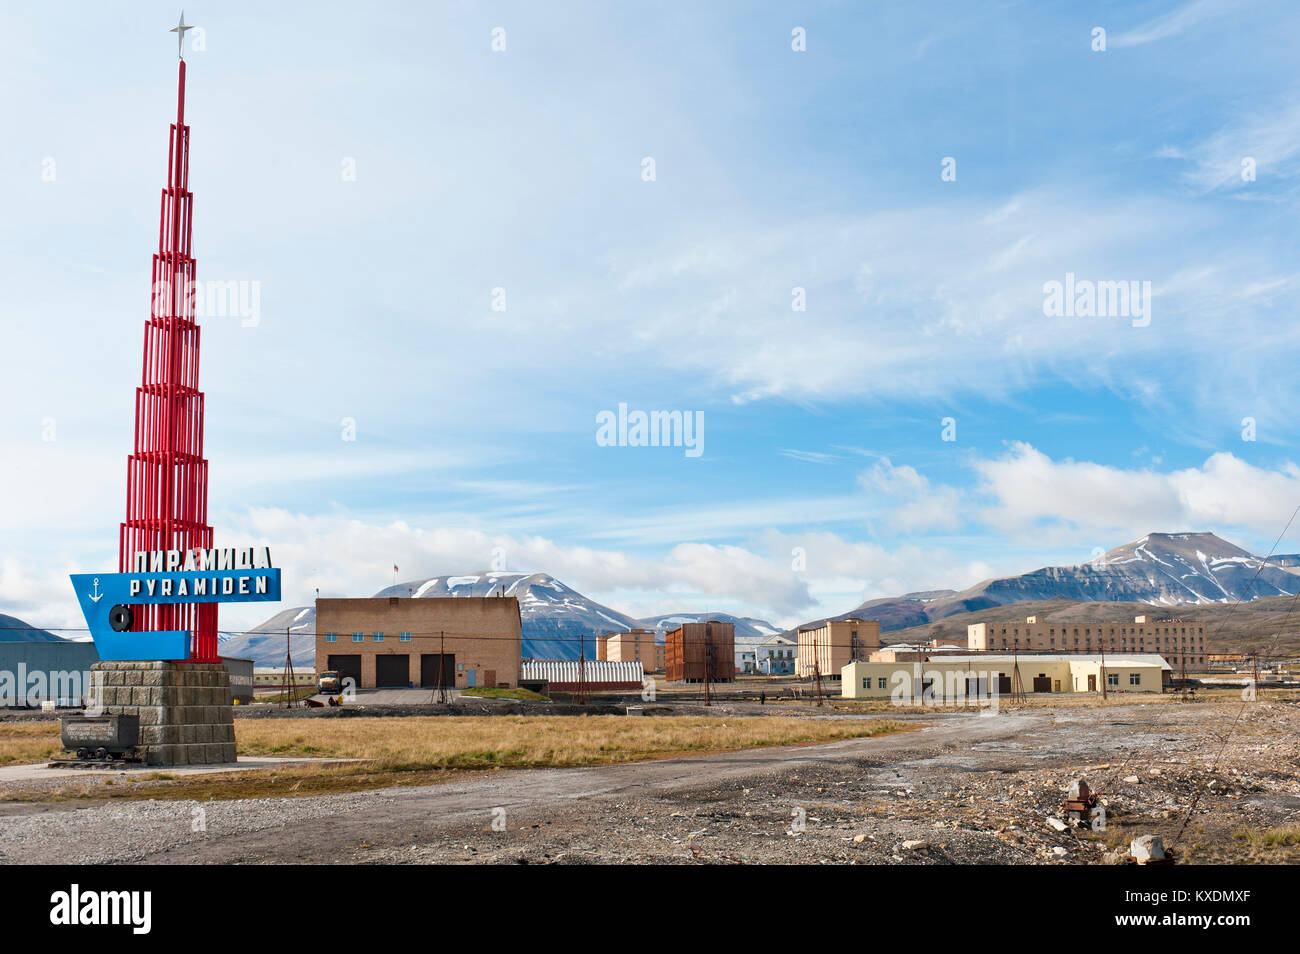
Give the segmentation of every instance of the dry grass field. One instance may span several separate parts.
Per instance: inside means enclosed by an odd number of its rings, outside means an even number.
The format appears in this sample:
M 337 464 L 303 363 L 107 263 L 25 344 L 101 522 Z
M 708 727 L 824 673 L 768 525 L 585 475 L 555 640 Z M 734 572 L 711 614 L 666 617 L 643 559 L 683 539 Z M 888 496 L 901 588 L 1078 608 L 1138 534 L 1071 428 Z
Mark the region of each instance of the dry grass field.
M 61 752 L 60 729 L 58 722 L 0 722 L 0 765 L 31 763 L 47 761 Z
M 447 777 L 449 771 L 601 765 L 767 746 L 816 743 L 875 736 L 903 730 L 904 726 L 885 720 L 812 720 L 790 717 L 729 718 L 592 716 L 492 717 L 443 717 L 235 720 L 238 751 L 242 757 L 323 758 L 364 760 L 195 776 L 173 776 L 166 771 L 135 773 L 119 783 L 109 779 L 94 789 L 95 797 L 226 798 L 314 794 L 429 783 Z M 58 723 L 0 723 L 0 764 L 43 762 L 59 752 Z M 88 793 L 78 779 L 42 796 L 57 799 L 83 797 Z M 32 792 L 0 792 L 0 798 L 30 800 Z
M 567 766 L 619 763 L 690 753 L 732 750 L 760 746 L 823 742 L 877 735 L 898 729 L 893 722 L 849 720 L 815 721 L 786 717 L 749 718 L 645 717 L 607 716 L 451 717 L 237 720 L 236 731 L 240 755 L 300 756 L 367 759 L 386 770 Z

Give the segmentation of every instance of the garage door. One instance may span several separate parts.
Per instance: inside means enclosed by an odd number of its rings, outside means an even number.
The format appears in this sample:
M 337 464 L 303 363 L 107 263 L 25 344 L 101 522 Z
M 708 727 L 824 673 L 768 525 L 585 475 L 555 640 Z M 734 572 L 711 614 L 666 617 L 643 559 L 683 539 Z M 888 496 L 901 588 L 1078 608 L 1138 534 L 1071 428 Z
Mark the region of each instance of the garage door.
M 421 686 L 427 688 L 438 688 L 439 663 L 442 659 L 442 682 L 445 687 L 454 688 L 455 684 L 455 654 L 447 654 L 443 656 L 436 654 L 421 654 Z
M 361 688 L 361 656 L 357 654 L 331 655 L 327 658 L 327 669 L 339 672 L 341 680 L 352 679 L 351 688 L 356 689 Z M 349 688 L 348 684 L 344 683 L 344 688 Z
M 405 688 L 410 685 L 409 654 L 384 654 L 375 656 L 376 668 L 376 688 Z

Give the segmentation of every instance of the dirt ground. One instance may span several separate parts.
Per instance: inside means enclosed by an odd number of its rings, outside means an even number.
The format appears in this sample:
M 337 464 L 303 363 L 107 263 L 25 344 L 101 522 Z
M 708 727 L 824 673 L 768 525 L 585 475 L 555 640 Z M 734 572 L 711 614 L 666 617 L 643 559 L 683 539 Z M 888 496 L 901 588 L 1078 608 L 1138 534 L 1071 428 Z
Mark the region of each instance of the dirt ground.
M 1217 702 L 1020 709 L 992 715 L 964 713 L 917 715 L 918 731 L 814 746 L 792 746 L 601 767 L 449 773 L 443 783 L 304 797 L 194 802 L 179 800 L 33 802 L 0 804 L 0 862 L 310 863 L 1011 863 L 1104 863 L 1138 834 L 1159 833 L 1180 862 L 1300 862 L 1300 703 L 1266 700 L 1250 706 Z M 1070 827 L 1061 810 L 1065 789 L 1074 777 L 1085 777 L 1107 805 L 1105 830 Z

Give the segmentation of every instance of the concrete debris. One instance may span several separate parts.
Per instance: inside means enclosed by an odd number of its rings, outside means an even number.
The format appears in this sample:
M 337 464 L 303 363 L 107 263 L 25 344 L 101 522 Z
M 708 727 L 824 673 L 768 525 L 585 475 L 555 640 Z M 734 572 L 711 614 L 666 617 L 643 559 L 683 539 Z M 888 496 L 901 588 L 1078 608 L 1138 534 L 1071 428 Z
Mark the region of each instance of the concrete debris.
M 1130 855 L 1139 864 L 1146 864 L 1151 862 L 1164 860 L 1166 856 L 1164 850 L 1162 838 L 1158 835 L 1147 834 L 1133 840 L 1130 847 Z

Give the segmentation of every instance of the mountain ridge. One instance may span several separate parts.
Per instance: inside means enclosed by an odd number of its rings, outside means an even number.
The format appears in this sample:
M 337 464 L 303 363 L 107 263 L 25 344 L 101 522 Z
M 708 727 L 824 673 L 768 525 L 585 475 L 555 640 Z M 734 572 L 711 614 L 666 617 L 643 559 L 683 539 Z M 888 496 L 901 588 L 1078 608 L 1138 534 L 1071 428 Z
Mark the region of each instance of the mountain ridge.
M 1167 610 L 1182 606 L 1232 603 L 1300 592 L 1300 556 L 1287 554 L 1264 559 L 1207 531 L 1153 532 L 1139 539 L 1114 548 L 1089 563 L 1064 566 L 1047 566 L 1019 575 L 986 579 L 962 591 L 934 590 L 866 601 L 845 613 L 808 622 L 787 631 L 787 635 L 827 620 L 862 616 L 880 620 L 882 632 L 913 628 L 951 616 L 1025 602 L 1062 599 L 1083 603 L 1129 603 L 1162 606 Z

